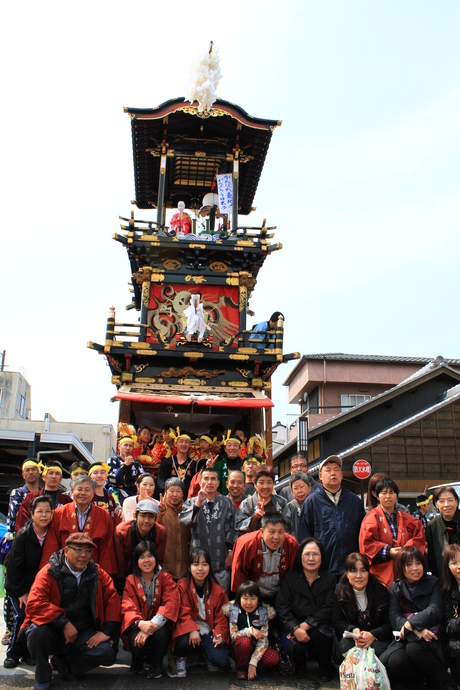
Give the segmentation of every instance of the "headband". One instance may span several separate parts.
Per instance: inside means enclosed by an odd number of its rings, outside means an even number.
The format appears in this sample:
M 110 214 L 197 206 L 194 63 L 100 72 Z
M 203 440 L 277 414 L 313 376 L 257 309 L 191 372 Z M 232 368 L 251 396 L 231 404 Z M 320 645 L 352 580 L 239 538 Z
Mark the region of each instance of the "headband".
M 57 466 L 49 465 L 51 466 L 43 466 L 42 476 L 45 477 L 47 476 L 48 472 L 52 470 L 57 471 L 58 471 L 62 477 L 63 471 L 61 467 Z
M 107 473 L 107 475 L 110 469 L 109 465 L 106 463 L 100 462 L 98 463 L 94 463 L 90 468 L 88 472 L 88 476 L 90 477 L 93 472 L 97 470 L 101 469 Z
M 41 473 L 41 468 L 39 463 L 38 463 L 34 460 L 26 460 L 22 465 L 22 470 L 23 470 L 29 467 L 37 467 L 39 471 L 40 475 Z
M 223 442 L 226 443 L 229 441 L 234 441 L 239 443 L 237 444 L 241 445 L 242 442 L 241 439 L 236 436 L 232 436 L 230 430 L 228 430 L 226 436 L 223 437 Z
M 123 445 L 126 443 L 134 443 L 137 441 L 137 437 L 135 436 L 124 436 L 118 441 L 119 446 Z
M 180 438 L 185 438 L 189 440 L 191 440 L 191 438 L 188 434 L 180 432 L 180 428 L 178 426 L 176 430 L 177 432 L 178 433 L 174 436 L 176 440 Z
M 423 500 L 419 502 L 417 500 L 416 504 L 418 507 L 429 504 L 430 501 L 433 497 L 431 494 L 428 498 Z
M 248 462 L 252 462 L 257 464 L 257 466 L 266 464 L 263 461 L 259 460 L 253 455 L 249 455 L 248 457 L 247 455 L 243 462 L 242 468 L 244 468 L 244 465 Z
M 213 443 L 213 439 L 209 436 L 205 434 L 204 434 L 200 436 L 200 440 L 204 440 L 211 444 Z

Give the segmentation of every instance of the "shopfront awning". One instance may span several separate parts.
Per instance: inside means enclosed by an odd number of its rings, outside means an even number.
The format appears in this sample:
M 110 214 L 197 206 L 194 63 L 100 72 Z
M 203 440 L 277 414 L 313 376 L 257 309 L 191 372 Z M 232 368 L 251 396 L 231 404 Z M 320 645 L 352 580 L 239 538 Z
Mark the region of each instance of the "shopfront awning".
M 187 388 L 175 385 L 168 386 L 142 383 L 135 383 L 122 386 L 113 398 L 117 400 L 125 400 L 133 402 L 173 405 L 217 407 L 264 408 L 273 407 L 273 402 L 261 392 L 252 389 L 244 390 L 229 389 L 224 391 L 217 387 L 206 387 L 206 390 L 194 388 Z

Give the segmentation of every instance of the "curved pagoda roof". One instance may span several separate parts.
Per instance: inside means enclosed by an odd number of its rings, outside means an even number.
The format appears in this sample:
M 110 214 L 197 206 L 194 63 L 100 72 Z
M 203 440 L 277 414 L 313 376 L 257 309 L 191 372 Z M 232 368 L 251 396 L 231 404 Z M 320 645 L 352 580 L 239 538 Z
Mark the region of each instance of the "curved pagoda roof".
M 209 113 L 198 113 L 198 103 L 191 104 L 180 97 L 168 101 L 153 109 L 124 108 L 131 118 L 136 204 L 141 209 L 156 208 L 157 202 L 161 154 L 166 151 L 167 159 L 165 189 L 165 205 L 169 208 L 175 208 L 179 200 L 183 200 L 188 208 L 200 208 L 204 194 L 213 191 L 212 186 L 215 174 L 232 173 L 234 153 L 238 145 L 239 169 L 239 213 L 246 215 L 250 213 L 273 131 L 282 121 L 253 118 L 237 105 L 218 99 Z

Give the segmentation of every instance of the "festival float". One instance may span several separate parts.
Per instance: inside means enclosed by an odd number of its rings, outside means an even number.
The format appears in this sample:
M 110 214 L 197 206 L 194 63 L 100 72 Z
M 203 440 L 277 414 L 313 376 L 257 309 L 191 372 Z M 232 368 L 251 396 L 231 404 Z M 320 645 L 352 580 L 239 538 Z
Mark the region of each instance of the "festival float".
M 242 422 L 251 434 L 263 435 L 269 450 L 271 445 L 271 375 L 281 363 L 300 357 L 297 353 L 283 354 L 283 319 L 280 315 L 275 328 L 265 331 L 248 329 L 249 303 L 265 260 L 283 245 L 272 242 L 275 228 L 264 223 L 258 228 L 241 218 L 249 216 L 273 133 L 282 122 L 252 117 L 237 105 L 216 97 L 215 92 L 220 76 L 219 57 L 211 48 L 195 69 L 195 79 L 186 98 L 174 98 L 152 109 L 124 108 L 131 121 L 136 206 L 139 211 L 156 209 L 156 220 L 121 217 L 121 231 L 112 238 L 126 249 L 131 271 L 131 302 L 126 308 L 141 313 L 136 324 L 116 317 L 114 306 L 109 309 L 104 345 L 91 342 L 87 345 L 107 359 L 117 391 L 113 399 L 120 401 L 119 422 L 159 430 L 165 423 L 201 435 L 216 421 L 229 429 Z

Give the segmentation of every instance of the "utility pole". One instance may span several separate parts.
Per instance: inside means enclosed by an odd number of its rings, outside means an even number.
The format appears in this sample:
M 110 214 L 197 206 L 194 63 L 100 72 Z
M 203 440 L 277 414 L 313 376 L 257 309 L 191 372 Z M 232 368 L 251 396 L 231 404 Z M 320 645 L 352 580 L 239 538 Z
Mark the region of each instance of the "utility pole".
M 5 362 L 6 352 L 4 349 L 1 354 L 0 365 L 0 372 L 3 372 L 4 370 Z

